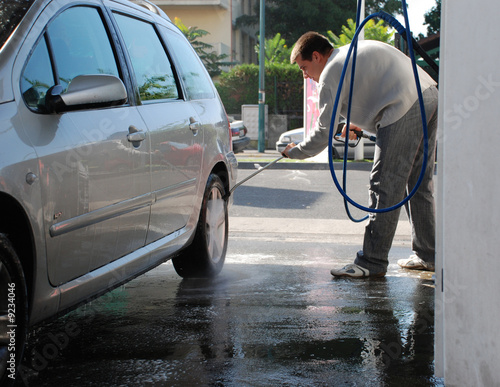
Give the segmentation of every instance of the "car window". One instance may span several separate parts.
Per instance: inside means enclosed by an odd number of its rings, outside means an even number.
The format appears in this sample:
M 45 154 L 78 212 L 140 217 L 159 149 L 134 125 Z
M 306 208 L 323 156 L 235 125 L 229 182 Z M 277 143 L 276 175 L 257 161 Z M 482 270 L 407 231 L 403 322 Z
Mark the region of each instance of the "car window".
M 55 84 L 47 47 L 45 39 L 42 39 L 34 50 L 30 59 L 26 66 L 21 79 L 21 89 L 26 105 L 36 111 L 43 111 L 45 96 L 48 89 Z
M 147 101 L 163 99 L 179 99 L 178 89 L 171 64 L 164 47 L 153 25 L 143 21 L 120 14 L 115 14 L 119 27 L 130 57 L 138 86 L 141 101 Z
M 167 37 L 168 41 L 172 48 L 177 61 L 180 65 L 178 69 L 186 89 L 189 99 L 205 99 L 214 97 L 214 93 L 211 80 L 200 59 L 194 50 L 183 37 L 170 31 L 164 27 L 160 27 L 162 32 Z
M 74 7 L 63 12 L 49 25 L 45 34 L 34 50 L 26 66 L 21 79 L 21 88 L 26 104 L 34 110 L 43 111 L 44 100 L 47 89 L 57 83 L 61 85 L 65 91 L 72 79 L 79 75 L 104 74 L 120 76 L 112 47 L 98 9 L 90 7 Z M 52 52 L 53 64 L 50 60 L 49 47 Z M 58 77 L 55 83 L 53 73 Z
M 59 82 L 65 89 L 71 80 L 78 75 L 105 74 L 119 76 L 114 54 L 105 28 L 98 10 L 90 7 L 75 7 L 67 10 L 54 20 L 48 28 L 48 32 L 52 46 L 55 63 L 57 67 Z

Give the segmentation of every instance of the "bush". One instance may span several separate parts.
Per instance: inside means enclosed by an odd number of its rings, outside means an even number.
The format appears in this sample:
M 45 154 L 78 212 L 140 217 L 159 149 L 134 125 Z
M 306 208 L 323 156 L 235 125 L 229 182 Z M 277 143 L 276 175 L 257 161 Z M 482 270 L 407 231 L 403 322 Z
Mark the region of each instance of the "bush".
M 293 116 L 302 116 L 303 112 L 303 77 L 302 72 L 297 65 L 285 64 L 271 64 L 265 66 L 265 101 L 268 106 L 268 110 L 269 114 L 285 114 Z M 233 68 L 230 72 L 222 73 L 216 86 L 221 97 L 223 103 L 228 114 L 241 114 L 241 105 L 248 104 L 258 104 L 259 76 L 259 66 L 254 64 L 243 64 Z

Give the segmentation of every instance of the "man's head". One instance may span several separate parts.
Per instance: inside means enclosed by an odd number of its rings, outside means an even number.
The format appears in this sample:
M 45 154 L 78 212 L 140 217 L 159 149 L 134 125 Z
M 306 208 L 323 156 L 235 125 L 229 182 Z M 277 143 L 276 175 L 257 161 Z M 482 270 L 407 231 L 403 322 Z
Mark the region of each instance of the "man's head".
M 333 49 L 333 47 L 326 37 L 316 32 L 307 32 L 298 39 L 292 51 L 290 59 L 291 64 L 296 63 L 303 72 L 304 78 L 310 78 L 318 82 L 320 76 Z

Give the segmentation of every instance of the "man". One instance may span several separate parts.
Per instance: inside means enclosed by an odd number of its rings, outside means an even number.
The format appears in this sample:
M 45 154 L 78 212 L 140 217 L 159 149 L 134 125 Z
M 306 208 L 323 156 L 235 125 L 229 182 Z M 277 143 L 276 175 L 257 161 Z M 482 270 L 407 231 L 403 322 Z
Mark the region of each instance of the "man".
M 376 148 L 372 170 L 370 176 L 369 207 L 376 209 L 390 207 L 400 202 L 414 187 L 419 177 L 423 161 L 423 133 L 419 102 L 410 59 L 398 50 L 387 44 L 375 41 L 358 41 L 355 78 L 350 120 L 350 130 L 366 130 L 376 134 Z M 320 153 L 328 144 L 330 123 L 339 82 L 349 46 L 334 49 L 325 36 L 309 31 L 298 39 L 291 54 L 291 63 L 297 63 L 303 73 L 304 78 L 310 78 L 318 83 L 320 113 L 312 134 L 299 144 L 289 144 L 283 152 L 284 156 L 295 159 L 304 159 Z M 406 206 L 412 229 L 412 248 L 415 254 L 397 262 L 403 268 L 434 271 L 435 249 L 435 211 L 433 193 L 433 179 L 437 121 L 437 103 L 438 95 L 435 82 L 426 72 L 419 68 L 418 73 L 423 96 L 428 127 L 428 159 L 424 178 L 418 190 Z M 400 214 L 400 209 L 389 212 L 370 214 L 364 235 L 363 250 L 358 252 L 353 264 L 331 271 L 333 276 L 357 278 L 386 276 L 388 257 Z M 333 128 L 337 127 L 339 114 L 346 118 L 347 112 L 351 72 L 349 66 L 343 86 Z

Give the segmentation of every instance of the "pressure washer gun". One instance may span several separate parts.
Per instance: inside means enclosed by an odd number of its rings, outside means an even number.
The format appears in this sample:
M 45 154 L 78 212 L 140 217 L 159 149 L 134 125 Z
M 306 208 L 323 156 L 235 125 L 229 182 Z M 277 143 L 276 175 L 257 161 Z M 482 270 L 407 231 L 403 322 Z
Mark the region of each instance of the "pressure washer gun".
M 358 137 L 359 138 L 364 138 L 368 139 L 373 142 L 376 142 L 376 137 L 372 135 L 365 134 L 362 130 L 352 130 Z
M 373 142 L 376 142 L 376 136 L 365 134 L 363 130 L 358 130 L 350 129 L 350 131 L 354 132 L 357 136 L 359 141 L 360 138 L 364 138 L 368 139 Z M 342 140 L 337 139 L 339 138 L 337 137 L 341 135 L 345 123 L 340 123 L 337 128 L 337 130 L 334 136 L 334 139 L 341 142 L 345 142 Z

